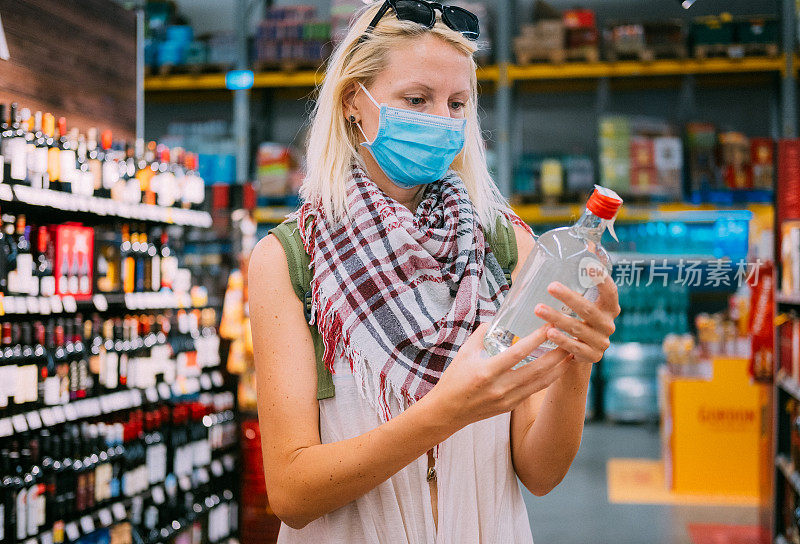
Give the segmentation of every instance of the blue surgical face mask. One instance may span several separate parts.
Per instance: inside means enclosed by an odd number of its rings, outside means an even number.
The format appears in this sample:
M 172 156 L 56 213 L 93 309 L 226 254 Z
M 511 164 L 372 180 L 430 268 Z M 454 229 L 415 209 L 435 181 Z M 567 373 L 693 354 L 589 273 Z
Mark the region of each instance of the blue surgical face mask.
M 457 119 L 407 110 L 378 104 L 366 88 L 359 83 L 366 94 L 380 111 L 378 132 L 374 140 L 370 142 L 359 123 L 358 126 L 367 141 L 361 144 L 369 150 L 377 163 L 389 179 L 402 188 L 408 188 L 437 181 L 444 176 L 455 158 L 461 151 L 465 142 L 465 131 L 466 119 Z

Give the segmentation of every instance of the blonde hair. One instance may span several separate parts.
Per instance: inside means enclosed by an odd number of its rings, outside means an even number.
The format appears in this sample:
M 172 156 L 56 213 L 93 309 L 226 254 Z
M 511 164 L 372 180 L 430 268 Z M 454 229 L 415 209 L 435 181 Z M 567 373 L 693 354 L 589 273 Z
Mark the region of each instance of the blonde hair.
M 367 86 L 386 67 L 389 53 L 407 40 L 430 34 L 443 40 L 470 58 L 473 67 L 470 86 L 470 98 L 465 106 L 467 122 L 465 147 L 452 164 L 452 168 L 462 178 L 484 230 L 493 231 L 498 215 L 509 210 L 508 203 L 499 191 L 487 169 L 485 149 L 478 118 L 476 65 L 472 56 L 476 49 L 476 44 L 443 24 L 439 19 L 431 30 L 417 23 L 398 20 L 391 9 L 381 20 L 368 37 L 359 43 L 360 38 L 383 2 L 376 2 L 360 10 L 344 38 L 332 53 L 312 114 L 306 153 L 307 160 L 306 175 L 300 190 L 301 198 L 322 207 L 327 218 L 337 222 L 348 217 L 345 183 L 349 177 L 351 165 L 354 161 L 364 165 L 357 150 L 360 142 L 360 133 L 345 119 L 343 95 L 352 85 L 360 82 Z

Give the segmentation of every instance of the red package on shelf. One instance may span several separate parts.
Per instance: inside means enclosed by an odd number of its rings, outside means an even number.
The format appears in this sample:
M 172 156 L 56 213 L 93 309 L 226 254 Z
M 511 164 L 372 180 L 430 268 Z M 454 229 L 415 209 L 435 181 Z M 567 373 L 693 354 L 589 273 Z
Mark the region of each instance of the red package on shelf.
M 55 242 L 55 251 L 54 274 L 56 281 L 56 294 L 63 296 L 71 296 L 85 299 L 92 295 L 94 232 L 93 228 L 74 224 L 53 226 L 53 238 Z
M 754 274 L 750 280 L 751 294 L 751 310 L 749 326 L 751 333 L 750 375 L 754 378 L 761 379 L 766 379 L 773 373 L 774 355 L 775 329 L 773 325 L 775 284 L 775 267 L 773 263 L 768 261 L 759 265 L 758 274 Z
M 569 29 L 590 29 L 596 27 L 595 15 L 594 11 L 587 9 L 571 9 L 564 12 L 563 17 L 564 26 Z
M 778 176 L 776 194 L 778 225 L 789 219 L 800 219 L 800 139 L 780 139 L 778 145 Z
M 752 173 L 752 184 L 754 189 L 771 190 L 774 186 L 774 173 L 775 169 L 774 162 L 774 146 L 775 142 L 770 138 L 750 138 L 750 158 Z

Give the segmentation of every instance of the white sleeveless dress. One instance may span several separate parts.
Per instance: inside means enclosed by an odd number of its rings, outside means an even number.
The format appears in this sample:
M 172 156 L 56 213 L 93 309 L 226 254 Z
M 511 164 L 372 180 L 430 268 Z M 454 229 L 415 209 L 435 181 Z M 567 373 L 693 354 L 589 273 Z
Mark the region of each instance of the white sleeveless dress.
M 438 532 L 434 523 L 427 475 L 427 455 L 423 455 L 374 489 L 352 502 L 315 520 L 302 529 L 295 530 L 282 523 L 277 544 L 532 544 L 533 540 L 527 513 L 512 465 L 510 449 L 510 413 L 467 425 L 440 445 L 436 466 L 438 493 Z M 322 443 L 330 443 L 361 435 L 380 425 L 380 418 L 363 397 L 346 361 L 338 357 L 334 365 L 335 397 L 320 401 L 320 430 Z M 397 414 L 401 407 L 393 400 L 392 413 Z

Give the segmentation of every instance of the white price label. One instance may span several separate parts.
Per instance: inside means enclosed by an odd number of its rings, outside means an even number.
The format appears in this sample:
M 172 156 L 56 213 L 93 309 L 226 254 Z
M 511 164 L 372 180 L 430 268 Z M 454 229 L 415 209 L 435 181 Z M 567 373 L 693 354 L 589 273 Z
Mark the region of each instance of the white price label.
M 77 305 L 76 301 L 74 297 L 68 295 L 62 298 L 62 302 L 65 312 L 70 313 L 75 313 L 77 310 Z
M 42 315 L 48 315 L 52 312 L 51 300 L 47 297 L 39 297 L 38 301 L 39 311 Z
M 95 294 L 93 297 L 93 303 L 97 310 L 101 312 L 104 312 L 108 310 L 108 303 L 105 295 L 101 294 Z
M 63 407 L 59 406 L 54 406 L 52 409 L 57 424 L 60 424 L 66 422 L 66 415 Z
M 0 419 L 0 437 L 6 437 L 10 436 L 14 434 L 14 430 L 12 422 L 10 418 Z
M 67 421 L 74 421 L 79 418 L 76 408 L 74 404 L 68 404 L 64 406 L 64 411 Z
M 12 416 L 12 422 L 15 432 L 20 433 L 27 432 L 28 428 L 27 421 L 25 415 L 21 414 L 16 415 Z
M 108 395 L 104 395 L 99 398 L 100 406 L 103 413 L 106 414 L 112 411 L 114 409 L 111 407 L 110 396 Z
M 76 523 L 70 522 L 65 525 L 65 533 L 68 540 L 73 542 L 77 541 L 80 537 L 80 532 Z
M 4 312 L 8 314 L 13 314 L 17 313 L 17 303 L 16 297 L 10 296 L 6 296 L 3 298 Z
M 145 396 L 148 402 L 153 403 L 157 402 L 159 399 L 159 395 L 155 387 L 149 387 L 145 392 Z
M 31 314 L 38 314 L 40 308 L 39 301 L 39 297 L 30 296 L 25 299 L 26 304 L 27 312 Z
M 125 519 L 127 515 L 124 504 L 119 502 L 111 505 L 112 512 L 116 521 L 121 521 Z
M 60 296 L 56 295 L 50 297 L 50 301 L 51 307 L 53 313 L 59 313 L 63 312 L 63 305 Z
M 98 517 L 100 522 L 103 527 L 109 527 L 113 522 L 113 518 L 111 512 L 106 507 L 98 511 Z
M 130 395 L 131 402 L 133 406 L 137 407 L 142 405 L 143 401 L 142 394 L 141 390 L 135 389 L 137 390 L 131 390 Z
M 95 531 L 95 524 L 93 519 L 90 515 L 86 515 L 80 518 L 80 525 L 82 530 L 85 534 L 89 534 Z
M 124 301 L 126 308 L 131 309 L 136 309 L 134 300 L 133 293 L 126 293 L 124 296 Z
M 172 396 L 170 388 L 166 383 L 162 382 L 158 384 L 158 391 L 160 396 L 162 400 L 169 400 Z
M 31 411 L 26 414 L 27 424 L 28 422 L 28 427 L 32 430 L 36 430 L 42 428 L 42 421 L 40 417 L 39 412 Z
M 95 399 L 89 399 L 88 407 L 90 412 L 90 417 L 95 417 L 101 415 L 102 412 L 100 403 L 98 399 L 94 398 Z
M 40 411 L 40 417 L 42 421 L 45 426 L 50 427 L 56 425 L 56 420 L 52 408 L 46 408 L 41 410 Z

